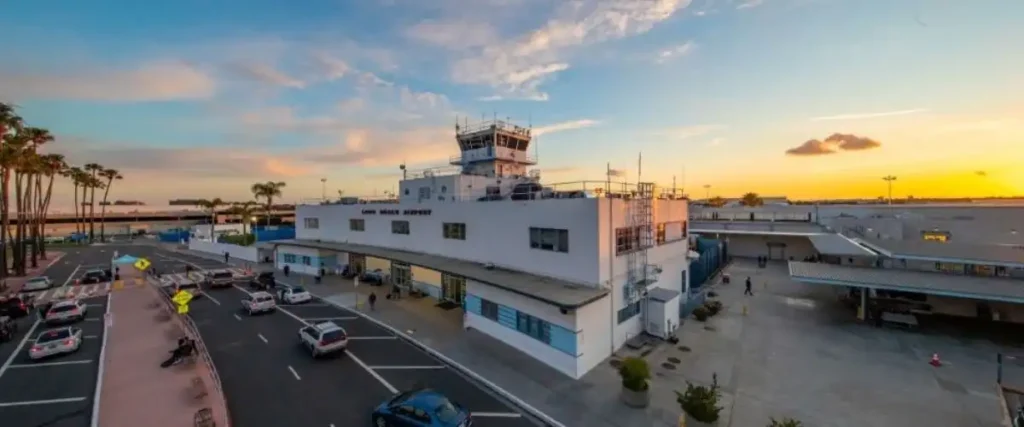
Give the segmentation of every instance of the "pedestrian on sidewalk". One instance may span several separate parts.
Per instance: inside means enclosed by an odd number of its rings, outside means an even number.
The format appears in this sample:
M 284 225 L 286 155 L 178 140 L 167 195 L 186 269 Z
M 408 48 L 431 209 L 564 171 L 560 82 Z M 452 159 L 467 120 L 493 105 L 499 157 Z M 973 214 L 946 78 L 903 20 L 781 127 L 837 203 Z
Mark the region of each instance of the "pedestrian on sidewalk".
M 747 276 L 745 283 L 745 289 L 744 293 L 745 297 L 746 295 L 753 296 L 752 289 L 752 285 L 751 278 Z
M 230 260 L 230 256 L 229 252 L 226 251 L 224 254 L 224 263 L 227 264 L 228 264 Z
M 289 265 L 285 265 L 283 268 L 283 272 L 286 277 L 288 277 L 290 272 L 290 267 Z
M 375 308 L 375 304 L 377 297 L 375 293 L 371 292 L 368 298 L 369 305 L 372 312 Z

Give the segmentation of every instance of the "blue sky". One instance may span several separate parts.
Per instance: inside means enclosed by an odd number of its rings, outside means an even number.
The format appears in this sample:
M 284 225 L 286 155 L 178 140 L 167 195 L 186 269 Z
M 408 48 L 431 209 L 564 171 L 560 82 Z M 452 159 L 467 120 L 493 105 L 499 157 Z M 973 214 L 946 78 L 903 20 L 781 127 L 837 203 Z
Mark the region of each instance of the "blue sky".
M 25 119 L 58 135 L 54 148 L 78 163 L 98 162 L 121 170 L 126 177 L 114 196 L 156 203 L 174 197 L 245 198 L 250 183 L 272 179 L 289 182 L 286 198 L 318 197 L 324 176 L 330 189 L 358 195 L 392 189 L 400 162 L 418 168 L 442 164 L 456 149 L 451 132 L 456 115 L 496 116 L 541 129 L 538 150 L 548 181 L 601 179 L 606 162 L 635 174 L 635 157 L 644 152 L 644 176 L 668 185 L 674 177 L 703 196 L 705 184 L 724 196 L 750 191 L 799 197 L 876 196 L 885 189 L 876 178 L 889 172 L 906 177 L 903 191 L 917 195 L 1005 194 L 1024 192 L 1012 160 L 1024 159 L 1023 51 L 1013 43 L 1024 39 L 1024 2 L 984 0 L 970 2 L 822 0 L 434 0 L 301 1 L 235 0 L 144 3 L 108 0 L 54 4 L 21 2 L 7 6 L 0 22 L 8 36 L 0 41 L 0 99 L 18 104 Z M 987 178 L 967 186 L 943 185 L 960 174 Z M 836 132 L 860 143 L 861 150 L 835 139 L 825 139 Z

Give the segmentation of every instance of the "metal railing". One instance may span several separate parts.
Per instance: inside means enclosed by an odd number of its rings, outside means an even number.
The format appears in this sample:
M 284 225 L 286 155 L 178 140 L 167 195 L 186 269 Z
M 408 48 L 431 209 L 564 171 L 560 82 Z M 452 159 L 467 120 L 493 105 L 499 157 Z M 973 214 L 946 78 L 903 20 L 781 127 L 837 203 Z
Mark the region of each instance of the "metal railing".
M 206 365 L 213 383 L 209 386 L 213 389 L 213 398 L 219 400 L 218 404 L 222 407 L 224 412 L 225 427 L 229 427 L 230 419 L 221 380 L 207 348 L 196 325 L 189 315 L 177 315 L 177 309 L 170 298 L 161 298 L 164 302 L 164 308 L 168 310 L 172 317 L 177 317 L 183 324 L 185 334 L 191 338 L 195 344 L 196 353 Z M 153 276 L 147 276 L 147 282 L 152 286 L 162 293 L 161 285 Z

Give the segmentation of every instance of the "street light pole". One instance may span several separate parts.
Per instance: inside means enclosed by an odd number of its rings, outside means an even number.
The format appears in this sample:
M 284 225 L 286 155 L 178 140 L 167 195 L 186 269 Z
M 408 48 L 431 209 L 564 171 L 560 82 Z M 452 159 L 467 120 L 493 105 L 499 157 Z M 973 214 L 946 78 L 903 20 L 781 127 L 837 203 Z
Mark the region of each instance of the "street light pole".
M 327 179 L 325 178 L 321 178 L 322 188 L 322 201 L 326 201 L 326 183 Z
M 710 184 L 706 184 L 703 186 L 706 192 L 706 197 L 705 201 L 709 201 L 710 199 L 710 190 L 711 186 Z
M 893 200 L 892 195 L 892 190 L 893 182 L 897 180 L 897 177 L 892 175 L 888 175 L 882 178 L 882 179 L 887 182 L 888 192 L 888 204 L 891 208 Z

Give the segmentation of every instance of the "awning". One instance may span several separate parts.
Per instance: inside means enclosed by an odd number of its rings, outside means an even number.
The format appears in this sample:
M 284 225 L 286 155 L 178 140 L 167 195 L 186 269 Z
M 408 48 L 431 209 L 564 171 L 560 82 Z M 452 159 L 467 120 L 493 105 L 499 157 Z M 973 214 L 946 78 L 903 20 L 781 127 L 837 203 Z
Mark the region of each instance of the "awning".
M 125 254 L 127 255 L 122 255 L 121 257 L 117 258 L 112 261 L 115 264 L 133 264 L 139 259 L 137 258 L 132 256 Z
M 1017 303 L 1024 303 L 1024 288 L 1019 280 L 1001 278 L 953 275 L 941 273 L 894 269 L 853 267 L 819 263 L 789 262 L 790 275 L 793 280 L 801 282 L 911 292 L 933 295 Z
M 840 234 L 822 234 L 808 237 L 817 252 L 823 255 L 841 256 L 878 257 L 876 253 L 862 246 L 856 242 Z

